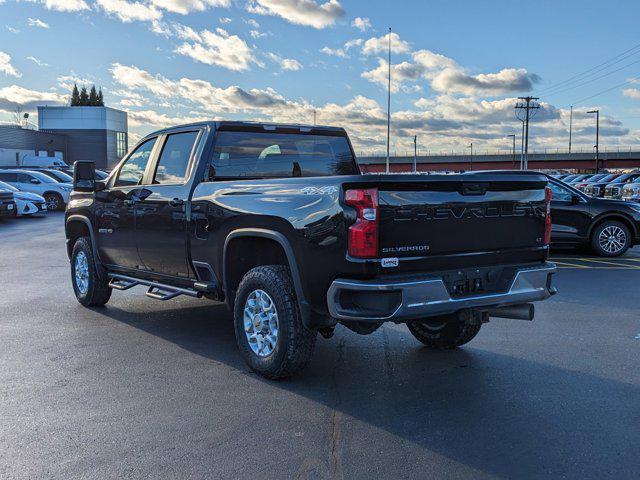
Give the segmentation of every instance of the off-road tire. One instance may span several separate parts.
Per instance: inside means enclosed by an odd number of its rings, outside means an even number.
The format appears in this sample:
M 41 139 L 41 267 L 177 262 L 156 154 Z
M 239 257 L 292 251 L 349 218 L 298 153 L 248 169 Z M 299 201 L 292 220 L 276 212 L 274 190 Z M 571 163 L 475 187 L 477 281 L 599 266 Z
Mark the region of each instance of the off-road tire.
M 71 279 L 75 295 L 79 303 L 87 307 L 104 306 L 110 298 L 112 290 L 109 286 L 108 278 L 102 266 L 97 263 L 94 257 L 90 239 L 87 237 L 81 237 L 76 240 L 72 251 L 71 262 Z M 76 257 L 81 251 L 86 257 L 88 265 L 88 286 L 87 291 L 83 293 L 80 291 L 76 282 Z M 97 276 L 99 270 L 101 275 Z
M 615 257 L 623 255 L 629 248 L 631 244 L 631 234 L 628 227 L 624 223 L 613 220 L 605 221 L 598 225 L 594 229 L 591 236 L 591 246 L 593 250 L 597 255 L 605 257 Z M 617 231 L 616 229 L 621 229 L 624 234 L 625 241 L 624 242 L 624 246 L 618 250 L 612 252 L 607 250 L 601 245 L 599 240 L 602 232 L 608 228 L 614 229 L 613 231 Z
M 257 373 L 269 379 L 277 379 L 289 377 L 303 369 L 309 362 L 313 353 L 317 332 L 306 328 L 303 324 L 296 297 L 290 272 L 287 267 L 275 265 L 257 267 L 247 272 L 240 283 L 234 303 L 234 322 L 236 338 L 241 355 L 250 368 Z M 278 333 L 275 347 L 268 356 L 262 357 L 255 353 L 250 347 L 244 327 L 244 309 L 247 298 L 254 290 L 262 290 L 270 296 L 277 310 L 278 322 Z
M 46 192 L 43 196 L 47 205 L 47 209 L 51 210 L 50 205 L 55 200 L 55 206 L 52 210 L 56 211 L 65 210 L 65 203 L 62 196 L 58 193 L 54 192 Z
M 445 316 L 443 317 L 433 317 L 426 320 L 411 322 L 407 324 L 409 330 L 413 336 L 428 348 L 433 349 L 452 349 L 468 343 L 477 335 L 481 328 L 481 324 L 469 324 L 458 321 L 451 321 Z

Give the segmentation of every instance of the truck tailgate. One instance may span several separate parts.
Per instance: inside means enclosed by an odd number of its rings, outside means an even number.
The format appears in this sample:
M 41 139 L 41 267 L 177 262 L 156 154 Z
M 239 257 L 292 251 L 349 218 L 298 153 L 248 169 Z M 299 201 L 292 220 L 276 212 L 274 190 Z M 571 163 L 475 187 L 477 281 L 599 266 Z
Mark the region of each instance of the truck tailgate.
M 546 177 L 537 174 L 517 173 L 512 174 L 488 173 L 480 173 L 468 175 L 398 176 L 378 177 L 378 181 L 367 182 L 367 188 L 377 187 L 379 211 L 379 258 L 425 258 L 454 255 L 479 254 L 544 248 L 546 208 L 545 195 Z

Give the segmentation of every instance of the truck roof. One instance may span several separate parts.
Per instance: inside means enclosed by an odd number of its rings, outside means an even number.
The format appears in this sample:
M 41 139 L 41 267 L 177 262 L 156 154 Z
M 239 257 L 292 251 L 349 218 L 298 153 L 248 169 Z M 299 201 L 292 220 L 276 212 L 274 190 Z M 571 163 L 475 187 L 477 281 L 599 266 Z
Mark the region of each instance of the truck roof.
M 215 130 L 235 130 L 258 131 L 280 131 L 288 133 L 300 132 L 309 133 L 316 132 L 321 134 L 346 135 L 346 131 L 341 127 L 288 123 L 259 122 L 247 121 L 228 121 L 206 121 L 183 124 L 158 130 L 146 135 L 145 138 L 154 135 L 187 127 L 208 126 Z

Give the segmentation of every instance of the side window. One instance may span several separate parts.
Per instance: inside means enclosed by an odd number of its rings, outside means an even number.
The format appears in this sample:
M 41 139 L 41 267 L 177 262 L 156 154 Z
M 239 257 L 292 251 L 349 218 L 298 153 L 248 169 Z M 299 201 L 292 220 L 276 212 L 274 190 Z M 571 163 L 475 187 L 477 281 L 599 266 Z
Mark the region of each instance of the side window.
M 183 183 L 187 173 L 187 169 L 191 155 L 198 133 L 196 130 L 195 132 L 188 132 L 172 134 L 168 135 L 160 155 L 153 181 L 154 184 L 176 184 Z
M 549 182 L 549 186 L 552 191 L 552 200 L 567 201 L 571 201 L 572 197 L 572 192 L 552 182 Z
M 30 183 L 33 177 L 30 175 L 22 173 L 18 173 L 17 176 L 17 182 L 20 183 Z
M 118 174 L 118 176 L 114 184 L 115 187 L 138 185 L 141 181 L 144 175 L 145 170 L 155 143 L 157 138 L 152 138 L 139 146 L 129 157 L 122 166 Z
M 17 182 L 17 174 L 15 173 L 8 173 L 0 172 L 0 181 L 11 182 Z

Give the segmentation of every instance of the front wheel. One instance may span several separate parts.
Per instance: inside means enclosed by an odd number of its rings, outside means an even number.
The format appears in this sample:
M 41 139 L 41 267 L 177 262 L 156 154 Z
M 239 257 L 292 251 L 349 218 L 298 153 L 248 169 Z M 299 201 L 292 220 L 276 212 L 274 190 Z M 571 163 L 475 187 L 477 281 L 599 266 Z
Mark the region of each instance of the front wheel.
M 616 257 L 624 254 L 630 246 L 631 239 L 629 229 L 622 223 L 618 221 L 606 221 L 594 228 L 591 241 L 592 246 L 596 254 L 607 257 Z
M 107 303 L 110 298 L 112 292 L 105 274 L 98 276 L 97 271 L 101 266 L 96 263 L 91 246 L 90 239 L 86 237 L 81 237 L 75 241 L 71 258 L 71 276 L 74 292 L 78 301 L 84 306 L 101 306 Z
M 47 206 L 47 209 L 51 211 L 61 210 L 65 207 L 64 201 L 61 195 L 55 192 L 49 192 L 44 194 L 45 201 Z
M 407 324 L 409 330 L 415 338 L 421 342 L 427 347 L 433 349 L 452 349 L 468 343 L 477 335 L 481 328 L 481 324 L 467 324 L 463 322 L 455 320 L 451 320 L 446 316 L 434 317 L 424 320 L 411 322 Z
M 252 370 L 267 378 L 274 379 L 289 377 L 306 366 L 312 355 L 316 339 L 316 332 L 305 327 L 300 314 L 289 269 L 282 266 L 262 266 L 251 269 L 243 278 L 239 286 L 234 305 L 234 322 L 236 338 L 241 355 Z

